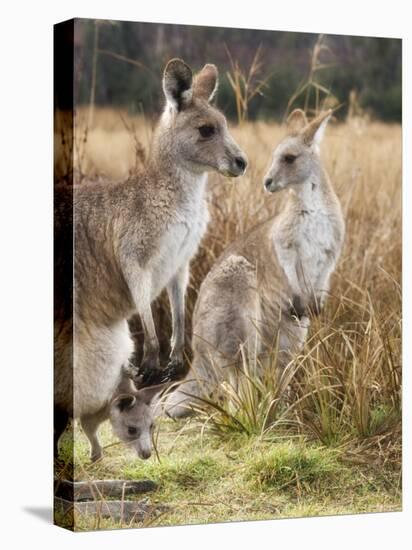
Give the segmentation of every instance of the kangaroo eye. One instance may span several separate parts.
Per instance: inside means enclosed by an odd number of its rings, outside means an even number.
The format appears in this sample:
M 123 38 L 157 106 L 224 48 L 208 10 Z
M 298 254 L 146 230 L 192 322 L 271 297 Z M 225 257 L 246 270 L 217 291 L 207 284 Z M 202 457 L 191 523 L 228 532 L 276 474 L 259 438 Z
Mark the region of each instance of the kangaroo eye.
M 293 164 L 297 157 L 296 155 L 290 154 L 286 154 L 285 156 L 284 154 L 283 160 L 288 164 Z
M 128 434 L 131 436 L 136 436 L 138 435 L 138 431 L 136 427 L 129 426 L 128 429 Z
M 208 138 L 215 134 L 215 129 L 213 126 L 209 125 L 203 125 L 198 128 L 201 137 L 206 138 Z

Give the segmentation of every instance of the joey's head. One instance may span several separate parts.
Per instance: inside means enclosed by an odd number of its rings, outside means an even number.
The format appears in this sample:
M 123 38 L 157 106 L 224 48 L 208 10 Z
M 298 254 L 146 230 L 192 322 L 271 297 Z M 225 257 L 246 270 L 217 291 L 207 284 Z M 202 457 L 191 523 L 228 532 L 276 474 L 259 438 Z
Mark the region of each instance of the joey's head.
M 166 385 L 162 384 L 129 393 L 124 393 L 117 396 L 113 399 L 110 405 L 110 419 L 114 434 L 122 441 L 132 446 L 136 451 L 140 458 L 145 459 L 150 458 L 152 451 L 152 435 L 154 424 L 154 416 L 151 404 L 155 396 L 165 389 Z
M 324 131 L 331 115 L 331 110 L 322 113 L 309 123 L 304 112 L 296 108 L 290 115 L 287 122 L 287 135 L 278 145 L 274 151 L 270 167 L 264 178 L 264 187 L 269 192 L 274 192 L 289 187 L 297 187 L 310 181 L 319 169 L 320 164 L 319 153 L 319 146 L 323 137 Z
M 215 65 L 208 64 L 195 76 L 188 65 L 179 59 L 171 59 L 164 70 L 163 83 L 163 88 L 166 99 L 166 106 L 159 125 L 158 135 L 164 149 L 168 149 L 174 157 L 174 162 L 178 165 L 193 173 L 199 174 L 209 171 L 216 171 L 226 176 L 235 177 L 244 174 L 247 164 L 247 159 L 229 132 L 226 119 L 222 113 L 211 103 L 216 93 L 218 85 L 218 72 Z

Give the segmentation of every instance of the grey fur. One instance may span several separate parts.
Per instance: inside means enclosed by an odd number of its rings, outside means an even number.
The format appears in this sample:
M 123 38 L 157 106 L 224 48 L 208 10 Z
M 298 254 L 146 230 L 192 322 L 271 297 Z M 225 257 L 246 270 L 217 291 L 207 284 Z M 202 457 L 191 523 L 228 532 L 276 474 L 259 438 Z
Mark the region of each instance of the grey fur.
M 339 201 L 322 166 L 318 151 L 318 146 L 330 113 L 324 113 L 309 124 L 302 111 L 296 110 L 291 117 L 288 134 L 275 150 L 270 168 L 264 180 L 265 188 L 272 192 L 288 187 L 288 195 L 279 215 L 257 226 L 231 245 L 217 261 L 201 285 L 193 317 L 193 349 L 194 357 L 192 370 L 177 390 L 168 396 L 164 406 L 167 413 L 173 416 L 184 416 L 196 402 L 196 398 L 214 392 L 221 381 L 227 378 L 236 389 L 238 371 L 242 365 L 241 354 L 253 357 L 277 347 L 277 363 L 280 373 L 295 353 L 300 351 L 305 341 L 310 322 L 310 314 L 318 314 L 323 307 L 329 288 L 330 279 L 340 255 L 344 236 L 344 222 Z
M 151 457 L 152 437 L 154 418 L 154 410 L 151 404 L 155 396 L 160 393 L 166 388 L 166 384 L 159 385 L 137 390 L 134 384 L 127 374 L 123 373 L 121 381 L 109 402 L 99 410 L 93 413 L 81 415 L 80 420 L 82 428 L 90 443 L 90 455 L 92 462 L 99 460 L 102 456 L 102 450 L 97 433 L 99 427 L 105 420 L 110 420 L 114 434 L 123 442 L 134 448 L 140 458 L 145 459 Z M 63 416 L 56 411 L 57 424 L 55 421 L 55 454 L 58 455 L 58 442 L 67 425 L 68 415 Z
M 55 189 L 55 263 L 56 267 L 55 348 L 55 401 L 58 424 L 64 424 L 66 417 L 81 418 L 97 455 L 99 447 L 94 435 L 101 411 L 105 411 L 121 381 L 121 367 L 126 365 L 134 348 L 127 321 L 137 311 L 140 315 L 144 331 L 143 369 L 156 369 L 159 365 L 159 347 L 150 304 L 166 286 L 169 291 L 173 320 L 171 362 L 181 362 L 183 357 L 184 329 L 184 298 L 188 280 L 189 262 L 196 252 L 208 222 L 208 214 L 204 196 L 208 170 L 235 177 L 244 173 L 246 159 L 228 132 L 225 117 L 209 103 L 217 87 L 217 69 L 209 64 L 193 79 L 190 68 L 182 61 L 175 59 L 167 64 L 163 77 L 166 105 L 154 135 L 149 159 L 145 171 L 125 182 L 116 184 L 96 183 L 85 184 L 71 189 Z M 214 134 L 208 138 L 202 137 L 198 127 L 214 127 Z M 69 260 L 74 237 L 74 264 Z M 73 297 L 70 289 L 74 270 Z M 72 298 L 74 302 L 73 319 L 71 310 Z

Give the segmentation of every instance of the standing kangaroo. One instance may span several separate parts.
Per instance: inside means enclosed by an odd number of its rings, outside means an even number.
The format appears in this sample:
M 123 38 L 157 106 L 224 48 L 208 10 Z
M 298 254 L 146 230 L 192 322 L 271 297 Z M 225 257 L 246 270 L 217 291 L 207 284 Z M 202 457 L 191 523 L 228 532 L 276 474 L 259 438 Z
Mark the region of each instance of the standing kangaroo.
M 264 180 L 264 188 L 271 193 L 287 188 L 289 192 L 285 205 L 280 214 L 257 226 L 231 245 L 216 262 L 201 286 L 193 317 L 193 371 L 175 392 L 168 396 L 165 407 L 168 414 L 176 416 L 187 414 L 189 404 L 196 401 L 189 396 L 201 396 L 222 379 L 222 367 L 235 384 L 241 349 L 246 350 L 246 355 L 269 351 L 276 342 L 278 350 L 278 368 L 283 368 L 294 354 L 303 347 L 309 325 L 309 312 L 317 314 L 322 310 L 329 287 L 330 278 L 340 255 L 344 237 L 344 222 L 339 201 L 322 166 L 319 154 L 319 145 L 332 111 L 323 113 L 309 123 L 303 111 L 298 109 L 292 112 L 288 120 L 287 135 L 274 151 L 271 166 Z
M 56 254 L 55 297 L 55 390 L 56 424 L 63 423 L 66 416 L 81 418 L 96 414 L 110 402 L 121 380 L 121 368 L 126 365 L 133 350 L 127 319 L 138 311 L 142 322 L 144 334 L 142 370 L 149 374 L 159 369 L 159 347 L 151 310 L 151 303 L 166 286 L 171 304 L 173 325 L 170 366 L 181 364 L 183 355 L 185 290 L 188 280 L 189 262 L 196 252 L 209 220 L 204 196 L 208 170 L 213 170 L 225 175 L 235 177 L 244 173 L 248 161 L 229 133 L 225 117 L 210 104 L 217 87 L 217 68 L 213 65 L 206 65 L 195 78 L 190 68 L 181 60 L 173 59 L 166 66 L 162 82 L 167 103 L 154 135 L 150 156 L 145 172 L 123 183 L 110 185 L 99 183 L 83 185 L 70 190 L 55 190 L 55 248 Z M 70 287 L 74 270 L 74 306 L 72 315 Z M 74 232 L 74 267 L 67 253 L 73 245 Z

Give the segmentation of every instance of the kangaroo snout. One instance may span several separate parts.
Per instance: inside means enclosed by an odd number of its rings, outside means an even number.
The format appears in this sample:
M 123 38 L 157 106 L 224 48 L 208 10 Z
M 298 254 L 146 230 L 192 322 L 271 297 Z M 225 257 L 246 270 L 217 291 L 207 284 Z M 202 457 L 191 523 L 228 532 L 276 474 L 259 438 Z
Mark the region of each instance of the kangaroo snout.
M 269 193 L 271 190 L 271 188 L 273 184 L 273 179 L 269 177 L 266 177 L 264 180 L 264 187 Z
M 138 451 L 138 455 L 141 459 L 145 460 L 151 457 L 151 453 L 152 454 L 150 449 L 143 449 Z
M 263 183 L 265 191 L 269 192 L 270 193 L 274 193 L 279 190 L 283 188 L 284 187 L 277 182 L 273 179 L 274 178 L 267 176 L 269 177 L 265 177 Z
M 236 177 L 240 176 L 244 174 L 246 170 L 248 162 L 246 155 L 240 152 L 235 155 L 229 158 L 229 167 L 221 171 L 225 176 L 232 177 Z
M 240 155 L 236 157 L 235 156 L 234 163 L 235 167 L 238 171 L 239 169 L 239 175 L 243 174 L 245 172 L 247 165 L 247 160 L 245 156 L 244 155 Z
M 278 174 L 274 174 L 271 170 L 268 175 L 267 175 L 263 178 L 263 182 L 264 190 L 269 193 L 274 193 L 284 188 L 284 184 L 281 177 L 280 179 Z

